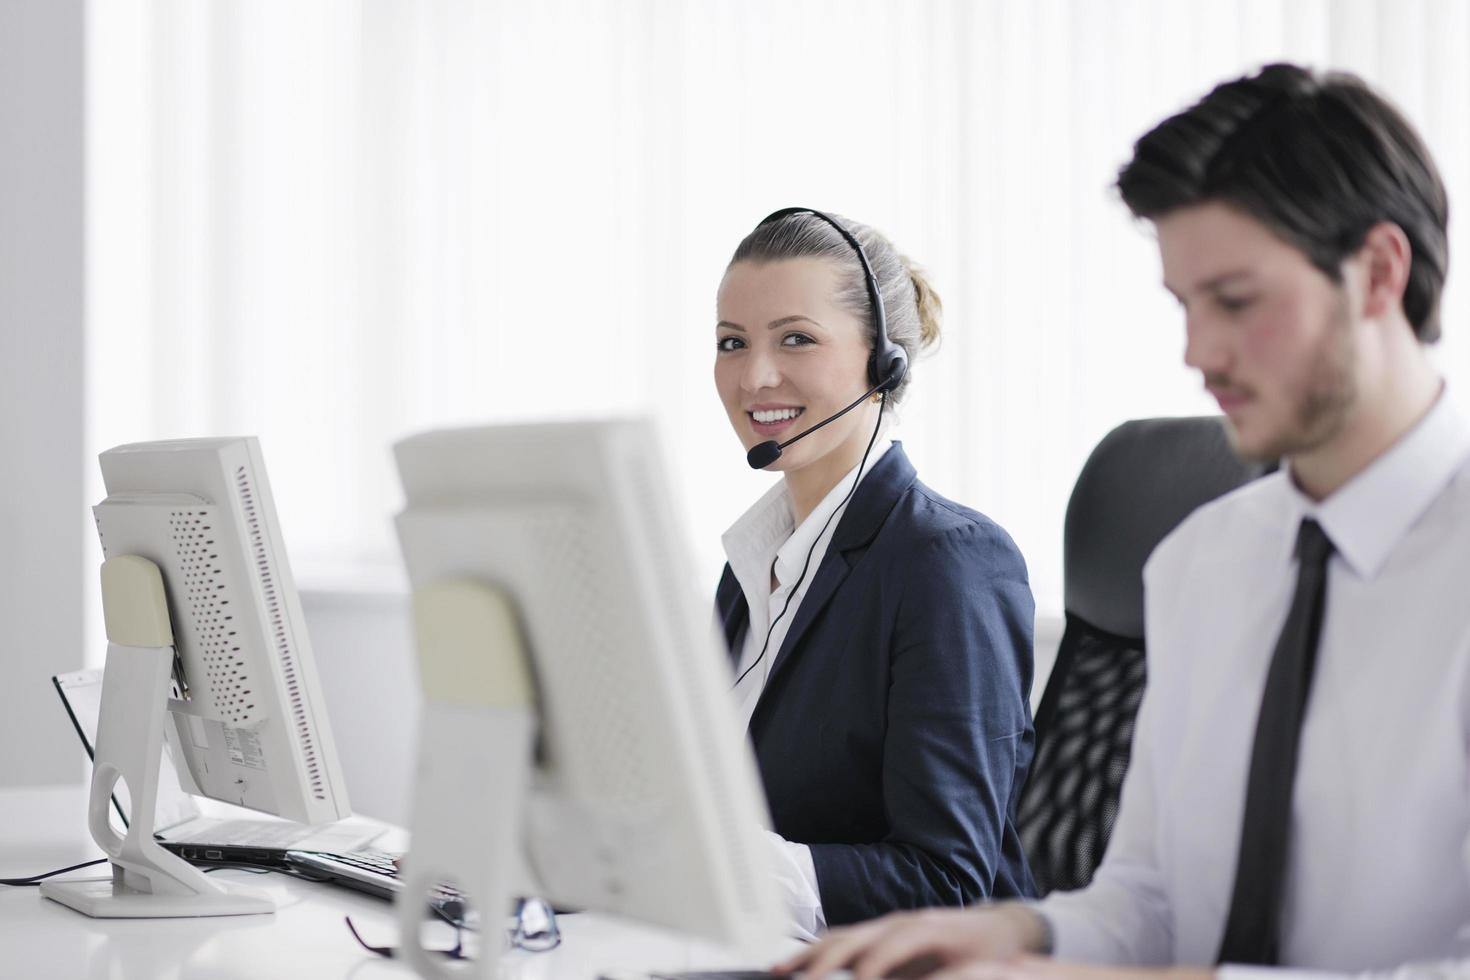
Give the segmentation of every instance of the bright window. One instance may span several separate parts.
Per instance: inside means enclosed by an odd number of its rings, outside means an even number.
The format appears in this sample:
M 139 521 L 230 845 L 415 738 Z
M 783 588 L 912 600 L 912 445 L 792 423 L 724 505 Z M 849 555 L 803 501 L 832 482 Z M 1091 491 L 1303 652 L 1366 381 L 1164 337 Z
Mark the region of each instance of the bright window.
M 325 569 L 393 564 L 390 518 L 398 502 L 388 445 L 430 425 L 635 412 L 656 417 L 700 560 L 712 585 L 722 559 L 717 537 L 771 480 L 747 470 L 711 386 L 714 292 L 730 251 L 758 217 L 780 206 L 806 203 L 875 224 L 930 271 L 947 308 L 940 353 L 921 364 L 899 430 L 927 483 L 1001 521 L 1027 554 L 1041 611 L 1061 611 L 1061 521 L 1074 477 L 1096 440 L 1126 418 L 1212 412 L 1196 378 L 1181 366 L 1182 321 L 1159 283 L 1155 248 L 1108 190 L 1135 137 L 1218 82 L 1278 58 L 1355 69 L 1395 98 L 1428 137 L 1458 208 L 1470 201 L 1470 4 L 1402 0 L 854 2 L 724 2 L 529 0 L 455 4 L 342 0 L 195 4 L 113 0 L 92 4 L 89 48 L 90 438 L 93 451 L 121 442 L 206 433 L 261 436 L 291 551 L 303 585 L 330 579 Z M 1450 378 L 1470 383 L 1470 323 L 1452 270 L 1440 357 Z

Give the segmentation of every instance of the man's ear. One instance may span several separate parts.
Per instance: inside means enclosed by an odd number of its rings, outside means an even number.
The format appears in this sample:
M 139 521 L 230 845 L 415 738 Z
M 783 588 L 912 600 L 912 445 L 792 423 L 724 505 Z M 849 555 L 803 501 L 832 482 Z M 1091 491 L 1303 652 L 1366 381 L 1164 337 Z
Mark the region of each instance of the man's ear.
M 1380 222 L 1369 229 L 1354 259 L 1360 264 L 1364 274 L 1363 315 L 1369 318 L 1378 318 L 1393 312 L 1402 312 L 1403 296 L 1407 286 L 1412 257 L 1412 248 L 1406 234 L 1396 223 Z

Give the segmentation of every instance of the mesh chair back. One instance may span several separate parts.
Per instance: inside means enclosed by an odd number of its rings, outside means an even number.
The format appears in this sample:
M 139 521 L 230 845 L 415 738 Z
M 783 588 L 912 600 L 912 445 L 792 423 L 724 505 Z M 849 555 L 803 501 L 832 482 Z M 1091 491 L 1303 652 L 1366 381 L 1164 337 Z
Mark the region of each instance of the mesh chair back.
M 1105 437 L 1086 462 L 1069 502 L 1064 533 L 1066 628 L 1036 718 L 1036 753 L 1018 805 L 1017 823 L 1039 893 L 1084 887 L 1089 881 L 1107 846 L 1130 753 L 1135 719 L 1145 686 L 1142 568 L 1152 549 L 1194 509 L 1260 475 L 1265 469 L 1242 463 L 1232 452 L 1219 418 L 1146 419 L 1125 423 Z

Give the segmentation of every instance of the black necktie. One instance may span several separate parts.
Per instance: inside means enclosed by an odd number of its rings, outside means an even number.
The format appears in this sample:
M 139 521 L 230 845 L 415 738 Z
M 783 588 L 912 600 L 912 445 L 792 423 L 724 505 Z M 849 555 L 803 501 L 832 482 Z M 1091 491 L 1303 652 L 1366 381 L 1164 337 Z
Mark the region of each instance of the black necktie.
M 1307 518 L 1301 524 L 1295 551 L 1300 564 L 1294 599 L 1276 645 L 1263 692 L 1250 765 L 1235 882 L 1229 915 L 1217 963 L 1276 965 L 1278 961 L 1280 916 L 1287 863 L 1294 779 L 1297 765 L 1301 725 L 1309 694 L 1326 601 L 1327 565 L 1334 546 L 1316 522 Z

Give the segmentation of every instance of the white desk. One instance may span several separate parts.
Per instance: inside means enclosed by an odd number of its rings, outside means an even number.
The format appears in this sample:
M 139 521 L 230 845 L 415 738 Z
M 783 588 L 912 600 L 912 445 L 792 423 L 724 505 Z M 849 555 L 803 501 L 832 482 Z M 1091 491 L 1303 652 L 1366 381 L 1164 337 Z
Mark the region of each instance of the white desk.
M 360 949 L 342 919 L 350 914 L 368 942 L 380 945 L 398 944 L 389 904 L 333 886 L 268 875 L 223 870 L 215 873 L 269 891 L 280 904 L 274 915 L 164 920 L 92 919 L 40 897 L 35 887 L 0 887 L 0 977 L 117 980 L 304 978 L 367 980 L 410 975 L 404 967 Z M 536 954 L 516 950 L 502 955 L 500 976 L 506 980 L 591 980 L 601 971 L 677 970 L 738 966 L 726 954 L 705 944 L 589 913 L 558 917 L 564 939 L 559 950 Z M 0 790 L 0 877 L 23 877 L 102 856 L 85 829 L 86 791 L 81 786 Z M 106 865 L 72 873 L 76 876 L 102 876 Z

